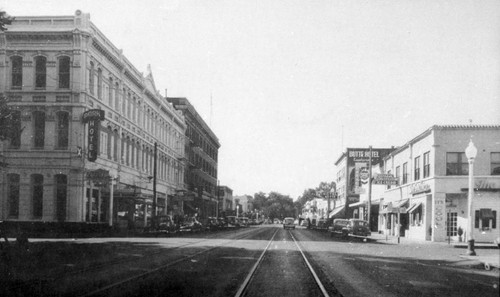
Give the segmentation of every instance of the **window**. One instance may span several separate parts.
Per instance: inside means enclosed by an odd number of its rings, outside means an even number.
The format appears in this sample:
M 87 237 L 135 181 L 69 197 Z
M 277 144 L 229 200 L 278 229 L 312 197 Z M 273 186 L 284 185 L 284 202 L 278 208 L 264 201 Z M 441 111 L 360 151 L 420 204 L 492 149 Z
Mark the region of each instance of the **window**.
M 491 175 L 500 175 L 500 152 L 492 152 L 490 157 L 491 161 Z
M 19 214 L 19 210 L 20 188 L 20 175 L 16 174 L 9 174 L 7 175 L 8 181 L 7 179 L 8 185 L 8 216 L 12 218 L 18 218 Z
M 430 161 L 429 156 L 430 152 L 425 152 L 423 156 L 423 170 L 424 170 L 423 174 L 423 178 L 429 177 L 430 175 Z
M 23 66 L 23 62 L 22 57 L 18 56 L 14 56 L 11 58 L 12 68 L 12 88 L 15 89 L 21 89 L 22 87 L 22 83 Z
M 56 133 L 57 141 L 56 139 L 57 149 L 67 149 L 69 144 L 69 114 L 66 112 L 58 112 L 57 115 L 57 122 Z
M 108 150 L 107 151 L 108 145 L 108 133 L 104 131 L 101 131 L 100 134 L 100 140 L 99 138 L 100 148 L 99 153 L 101 156 L 105 156 L 109 158 L 108 154 L 107 156 Z
M 414 181 L 416 181 L 420 179 L 420 156 L 419 156 L 414 159 Z
M 480 209 L 475 211 L 475 228 L 482 229 L 480 230 L 496 229 L 496 220 L 497 212 L 490 209 Z
M 65 175 L 57 174 L 59 175 L 55 175 L 55 185 L 56 211 L 56 215 L 57 221 L 62 222 L 66 221 L 67 189 L 67 176 Z
M 94 94 L 94 87 L 95 89 L 94 82 L 94 65 L 91 61 L 90 63 L 89 76 L 89 90 L 91 94 Z
M 451 152 L 453 153 L 447 153 L 446 158 L 447 165 L 446 170 L 446 175 L 468 175 L 468 162 L 465 153 L 457 153 Z
M 70 87 L 70 58 L 68 57 L 62 57 L 60 58 L 59 59 L 59 88 L 66 89 Z
M 97 85 L 97 93 L 98 99 L 102 100 L 103 94 L 103 86 L 102 73 L 102 69 L 99 68 L 98 70 Z
M 34 218 L 42 218 L 43 214 L 43 182 L 44 180 L 43 175 L 37 174 L 32 174 L 31 177 L 32 193 L 33 213 L 32 213 Z
M 457 225 L 457 212 L 448 212 L 447 215 L 447 235 L 445 236 L 455 236 L 459 235 L 457 233 L 458 230 Z
M 119 112 L 120 102 L 120 93 L 119 86 L 118 82 L 116 83 L 115 84 L 115 91 L 114 89 L 115 95 L 115 110 Z
M 45 130 L 45 113 L 40 111 L 37 111 L 33 112 L 33 123 L 34 127 L 33 129 L 34 133 L 33 138 L 34 138 L 34 142 L 33 144 L 34 148 L 43 148 L 44 146 Z
M 10 116 L 6 117 L 0 117 L 0 134 L 10 139 L 10 149 L 20 148 L 21 132 L 21 115 L 20 111 L 10 109 Z
M 406 161 L 403 165 L 403 173 L 402 177 L 403 179 L 402 184 L 404 184 L 408 183 L 408 165 L 407 167 L 408 163 Z
M 45 88 L 46 86 L 46 58 L 42 56 L 37 56 L 35 59 L 35 88 Z

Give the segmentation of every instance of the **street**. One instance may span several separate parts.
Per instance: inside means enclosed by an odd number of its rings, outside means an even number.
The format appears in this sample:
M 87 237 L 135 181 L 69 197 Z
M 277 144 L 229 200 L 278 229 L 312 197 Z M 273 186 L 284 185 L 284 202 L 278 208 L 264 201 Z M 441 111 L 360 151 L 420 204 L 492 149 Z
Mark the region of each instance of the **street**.
M 475 262 L 460 256 L 466 251 L 441 243 L 415 243 L 387 244 L 382 241 L 332 237 L 326 232 L 299 227 L 294 230 L 284 230 L 281 225 L 274 224 L 212 232 L 193 233 L 180 236 L 147 238 L 30 239 L 30 250 L 21 257 L 11 257 L 8 267 L 2 266 L 2 273 L 9 276 L 2 279 L 3 296 L 167 296 L 499 296 L 499 269 L 486 271 Z M 478 254 L 497 254 L 499 250 L 479 250 Z

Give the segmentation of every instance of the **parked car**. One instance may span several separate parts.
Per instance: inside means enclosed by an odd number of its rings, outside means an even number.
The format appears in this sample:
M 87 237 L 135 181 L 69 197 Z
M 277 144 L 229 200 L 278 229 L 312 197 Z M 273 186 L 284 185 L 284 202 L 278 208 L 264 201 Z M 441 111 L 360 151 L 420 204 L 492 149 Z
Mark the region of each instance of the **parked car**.
M 226 217 L 227 224 L 229 228 L 238 228 L 240 227 L 240 223 L 236 216 L 230 216 Z
M 283 221 L 283 228 L 286 229 L 295 229 L 294 218 L 290 217 L 286 217 Z
M 162 216 L 158 216 L 158 231 L 167 233 L 168 234 L 173 234 L 178 232 L 179 231 L 179 227 L 174 221 L 172 216 L 168 215 L 164 215 Z
M 363 236 L 370 236 L 371 232 L 369 227 L 369 223 L 367 221 L 359 219 L 350 219 L 348 224 L 344 229 L 343 227 L 343 232 L 344 236 L 347 232 L 348 235 Z
M 249 226 L 248 221 L 250 220 L 246 217 L 239 217 L 238 220 L 240 224 L 240 227 L 247 227 Z
M 309 227 L 309 223 L 307 219 L 306 219 L 302 220 L 302 221 L 300 225 L 305 227 Z
M 316 229 L 323 230 L 327 230 L 328 228 L 327 220 L 323 218 L 321 218 L 316 221 L 316 224 L 314 228 Z
M 332 225 L 328 227 L 328 233 L 329 231 L 331 236 L 332 236 L 336 233 L 341 234 L 343 229 L 346 228 L 349 223 L 349 220 L 347 219 L 334 219 Z
M 203 228 L 202 224 L 195 218 L 193 217 L 189 217 L 182 222 L 179 229 L 180 232 L 197 232 L 202 230 Z

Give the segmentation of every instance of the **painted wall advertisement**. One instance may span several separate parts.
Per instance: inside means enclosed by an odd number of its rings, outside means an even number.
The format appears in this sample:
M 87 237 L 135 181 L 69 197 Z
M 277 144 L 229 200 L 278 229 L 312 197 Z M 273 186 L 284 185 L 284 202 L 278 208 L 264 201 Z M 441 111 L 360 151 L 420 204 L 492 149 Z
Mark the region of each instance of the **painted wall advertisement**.
M 362 186 L 368 183 L 369 179 L 369 172 L 370 152 L 370 148 L 347 148 L 347 166 L 348 174 L 349 178 L 347 180 L 348 184 L 347 187 L 348 191 L 348 195 L 356 195 L 363 194 L 364 189 Z M 371 159 L 372 165 L 379 164 L 383 159 L 387 155 L 393 150 L 391 149 L 383 149 L 371 148 Z

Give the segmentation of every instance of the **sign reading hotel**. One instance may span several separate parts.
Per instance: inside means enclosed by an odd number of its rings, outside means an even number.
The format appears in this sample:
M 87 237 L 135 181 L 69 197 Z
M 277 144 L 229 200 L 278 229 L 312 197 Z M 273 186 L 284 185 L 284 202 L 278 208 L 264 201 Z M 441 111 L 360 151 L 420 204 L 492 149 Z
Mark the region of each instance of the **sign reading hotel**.
M 348 195 L 351 194 L 357 195 L 358 194 L 362 194 L 364 189 L 362 185 L 368 183 L 369 172 L 369 168 L 370 156 L 372 164 L 378 164 L 382 161 L 384 157 L 392 151 L 392 149 L 382 149 L 372 148 L 370 153 L 370 148 L 347 148 L 347 170 L 348 175 L 347 182 Z
M 90 162 L 94 162 L 97 158 L 98 151 L 99 145 L 99 131 L 100 121 L 105 120 L 105 114 L 104 110 L 97 109 L 93 109 L 87 111 L 83 113 L 82 120 L 84 123 L 88 123 L 88 142 L 87 157 Z

